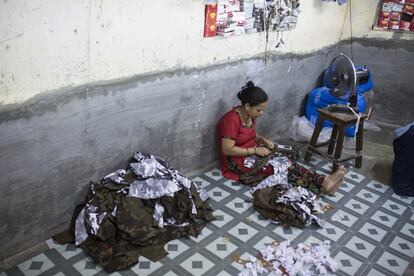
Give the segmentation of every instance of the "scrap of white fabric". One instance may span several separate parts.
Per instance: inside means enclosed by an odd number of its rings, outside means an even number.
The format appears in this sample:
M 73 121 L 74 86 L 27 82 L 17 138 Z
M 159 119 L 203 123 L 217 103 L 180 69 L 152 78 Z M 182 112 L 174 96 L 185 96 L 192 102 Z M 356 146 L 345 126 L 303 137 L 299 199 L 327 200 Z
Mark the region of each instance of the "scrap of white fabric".
M 262 189 L 267 187 L 271 187 L 279 185 L 283 185 L 283 186 L 288 188 L 292 187 L 288 184 L 287 179 L 288 169 L 292 164 L 290 160 L 286 157 L 282 156 L 275 156 L 270 159 L 266 165 L 272 165 L 274 173 L 266 178 L 262 181 L 256 186 L 250 189 L 250 192 L 253 193 L 257 190 Z M 244 165 L 251 165 L 252 160 L 247 158 L 246 159 Z
M 313 213 L 320 211 L 320 206 L 316 199 L 316 195 L 310 191 L 299 186 L 290 189 L 276 200 L 277 203 L 283 203 L 291 206 L 298 212 L 306 226 L 310 226 L 314 222 L 321 227 L 325 226 L 324 225 L 324 221 Z
M 295 248 L 290 245 L 290 241 L 286 240 L 279 244 L 273 243 L 262 248 L 258 257 L 251 257 L 248 261 L 244 261 L 244 265 L 245 269 L 238 276 L 248 276 L 271 272 L 275 275 L 314 275 L 325 274 L 329 272 L 336 272 L 338 268 L 336 262 L 330 256 L 329 247 L 330 249 L 330 242 L 326 241 L 321 245 L 311 246 L 311 245 L 299 243 Z

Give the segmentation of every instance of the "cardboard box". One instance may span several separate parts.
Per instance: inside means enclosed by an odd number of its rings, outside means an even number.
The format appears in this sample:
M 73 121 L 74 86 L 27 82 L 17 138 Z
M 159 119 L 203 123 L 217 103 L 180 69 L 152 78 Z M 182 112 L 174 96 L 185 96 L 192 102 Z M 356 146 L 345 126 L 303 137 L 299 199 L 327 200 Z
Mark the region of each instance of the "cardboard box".
M 404 5 L 403 4 L 395 3 L 393 5 L 392 11 L 397 12 L 402 12 L 403 10 Z
M 383 3 L 382 7 L 382 11 L 389 12 L 391 12 L 393 8 L 394 3 L 390 2 L 392 3 Z
M 411 22 L 403 21 L 400 22 L 400 28 L 398 29 L 402 30 L 409 31 L 411 26 Z
M 399 30 L 400 21 L 399 23 L 399 21 L 391 20 L 389 22 L 388 28 L 391 29 L 395 30 Z
M 217 4 L 209 4 L 205 5 L 205 18 L 204 33 L 204 37 L 211 37 L 216 36 L 217 32 L 217 27 L 216 23 L 217 17 Z
M 404 5 L 403 10 L 403 12 L 409 14 L 409 15 L 413 15 L 414 11 L 414 6 L 412 5 L 406 5 L 408 4 Z
M 381 17 L 378 21 L 377 27 L 383 29 L 388 29 L 389 23 L 389 19 L 385 18 L 381 19 Z
M 401 13 L 397 12 L 391 12 L 390 15 L 389 19 L 391 20 L 400 21 L 401 19 Z
M 379 18 L 384 18 L 382 19 L 386 18 L 389 19 L 391 14 L 391 12 L 387 12 L 381 11 L 379 15 Z

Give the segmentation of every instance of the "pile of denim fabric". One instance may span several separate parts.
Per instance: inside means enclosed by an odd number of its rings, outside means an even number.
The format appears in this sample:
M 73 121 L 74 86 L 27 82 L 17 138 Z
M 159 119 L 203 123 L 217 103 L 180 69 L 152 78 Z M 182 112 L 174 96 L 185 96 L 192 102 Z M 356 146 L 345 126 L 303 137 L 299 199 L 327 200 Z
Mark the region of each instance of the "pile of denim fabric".
M 108 272 L 129 268 L 137 263 L 139 256 L 143 256 L 153 261 L 157 261 L 167 255 L 164 246 L 168 241 L 185 236 L 192 236 L 197 237 L 207 222 L 213 220 L 212 210 L 207 202 L 208 196 L 204 190 L 169 165 L 161 158 L 148 154 L 138 152 L 133 155 L 133 161 L 126 170 L 120 169 L 106 176 L 101 180 L 95 183 L 91 183 L 90 189 L 85 202 L 75 208 L 71 229 L 54 237 L 57 242 L 64 243 L 73 242 L 81 248 Z

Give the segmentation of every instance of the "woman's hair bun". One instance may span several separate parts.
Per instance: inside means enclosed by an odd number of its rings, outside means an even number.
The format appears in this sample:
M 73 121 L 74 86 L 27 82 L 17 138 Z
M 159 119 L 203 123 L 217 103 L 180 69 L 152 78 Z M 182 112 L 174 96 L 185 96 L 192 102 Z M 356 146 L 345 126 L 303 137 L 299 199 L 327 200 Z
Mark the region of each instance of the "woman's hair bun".
M 254 83 L 252 81 L 248 81 L 245 86 L 244 88 L 251 88 L 255 87 Z
M 255 86 L 253 82 L 252 81 L 248 81 L 241 89 L 237 94 L 238 99 L 240 99 L 240 101 L 243 93 L 243 92 L 250 88 L 254 88 Z

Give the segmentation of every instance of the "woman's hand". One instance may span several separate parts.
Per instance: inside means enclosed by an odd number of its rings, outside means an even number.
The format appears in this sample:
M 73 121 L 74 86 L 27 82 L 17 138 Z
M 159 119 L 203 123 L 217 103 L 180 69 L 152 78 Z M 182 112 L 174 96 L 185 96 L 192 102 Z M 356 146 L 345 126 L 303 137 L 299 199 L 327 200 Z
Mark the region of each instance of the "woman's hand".
M 256 155 L 261 156 L 259 157 L 264 157 L 270 154 L 271 153 L 270 150 L 265 147 L 256 147 L 255 150 Z
M 273 142 L 265 138 L 262 138 L 261 141 L 264 145 L 266 147 L 269 149 L 273 149 L 274 147 L 274 146 Z

